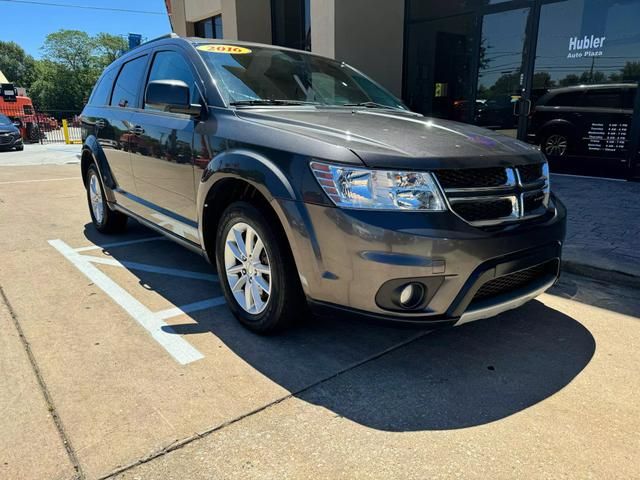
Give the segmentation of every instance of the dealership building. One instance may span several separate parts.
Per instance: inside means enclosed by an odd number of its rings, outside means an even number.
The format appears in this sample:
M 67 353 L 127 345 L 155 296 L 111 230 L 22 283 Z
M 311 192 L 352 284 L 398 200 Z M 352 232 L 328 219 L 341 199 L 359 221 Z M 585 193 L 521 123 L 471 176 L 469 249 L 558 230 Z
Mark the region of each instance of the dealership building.
M 174 32 L 180 35 L 266 43 L 306 50 L 347 62 L 371 76 L 399 97 L 413 110 L 431 116 L 476 124 L 544 145 L 553 133 L 572 147 L 570 152 L 611 169 L 640 173 L 640 100 L 636 94 L 640 73 L 640 0 L 208 0 L 165 0 Z M 546 109 L 544 132 L 535 119 Z M 560 126 L 551 132 L 548 122 Z M 550 99 L 548 93 L 563 92 Z M 549 117 L 554 111 L 558 118 Z

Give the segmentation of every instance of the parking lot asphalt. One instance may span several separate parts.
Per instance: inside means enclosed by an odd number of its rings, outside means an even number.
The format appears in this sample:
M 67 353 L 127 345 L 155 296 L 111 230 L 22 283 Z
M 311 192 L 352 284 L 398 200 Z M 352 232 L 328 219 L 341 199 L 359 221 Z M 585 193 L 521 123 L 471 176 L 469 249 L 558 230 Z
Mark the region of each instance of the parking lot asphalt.
M 0 479 L 127 478 L 179 479 L 192 478 L 512 478 L 516 477 L 637 478 L 640 455 L 640 297 L 637 290 L 566 275 L 553 290 L 518 310 L 456 328 L 432 332 L 332 318 L 302 318 L 299 327 L 278 336 L 258 337 L 240 327 L 222 302 L 213 267 L 200 258 L 131 221 L 128 233 L 107 238 L 91 227 L 78 165 L 0 166 L 0 424 Z

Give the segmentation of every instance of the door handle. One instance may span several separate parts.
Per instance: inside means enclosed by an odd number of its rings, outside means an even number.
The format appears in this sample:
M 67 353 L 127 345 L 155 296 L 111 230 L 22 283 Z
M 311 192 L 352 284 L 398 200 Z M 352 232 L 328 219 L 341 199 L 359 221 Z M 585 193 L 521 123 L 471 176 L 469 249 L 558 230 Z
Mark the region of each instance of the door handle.
M 138 136 L 144 134 L 145 131 L 143 127 L 138 125 L 136 125 L 130 129 L 130 132 Z
M 106 127 L 106 123 L 103 119 L 99 119 L 95 121 L 95 127 L 101 129 Z

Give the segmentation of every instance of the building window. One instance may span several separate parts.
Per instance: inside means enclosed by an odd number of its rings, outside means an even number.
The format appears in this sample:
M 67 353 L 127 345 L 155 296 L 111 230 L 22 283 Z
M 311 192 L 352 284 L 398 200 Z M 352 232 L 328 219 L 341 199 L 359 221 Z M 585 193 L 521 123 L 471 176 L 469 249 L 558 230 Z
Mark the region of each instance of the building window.
M 222 15 L 216 15 L 216 16 L 199 21 L 194 23 L 195 36 L 202 38 L 223 39 L 223 32 Z
M 272 18 L 272 44 L 286 47 L 310 51 L 311 45 L 310 0 L 271 0 Z

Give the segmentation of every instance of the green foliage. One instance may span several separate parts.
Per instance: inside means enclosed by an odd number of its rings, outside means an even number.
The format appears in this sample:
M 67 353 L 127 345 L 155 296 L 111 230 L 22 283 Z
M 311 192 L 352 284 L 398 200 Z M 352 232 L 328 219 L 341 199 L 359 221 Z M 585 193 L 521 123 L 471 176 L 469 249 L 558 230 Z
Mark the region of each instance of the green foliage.
M 96 54 L 96 59 L 102 68 L 106 67 L 115 60 L 119 56 L 121 52 L 126 51 L 128 47 L 128 43 L 123 37 L 105 33 L 99 33 L 94 37 L 94 41 Z
M 82 31 L 74 30 L 61 30 L 48 34 L 42 47 L 43 59 L 36 62 L 35 79 L 30 86 L 29 94 L 38 110 L 70 110 L 79 112 L 86 102 L 96 81 L 105 67 L 115 60 L 127 47 L 127 41 L 121 37 L 105 33 L 100 33 L 93 37 Z
M 36 64 L 35 60 L 29 55 L 15 42 L 10 42 L 0 41 L 0 71 L 2 71 L 9 81 L 21 87 L 29 88 L 34 80 Z

